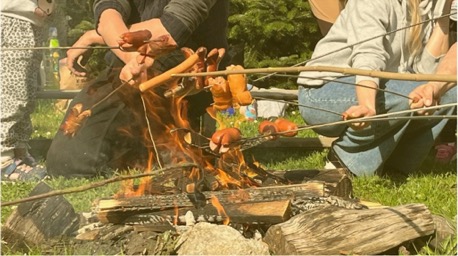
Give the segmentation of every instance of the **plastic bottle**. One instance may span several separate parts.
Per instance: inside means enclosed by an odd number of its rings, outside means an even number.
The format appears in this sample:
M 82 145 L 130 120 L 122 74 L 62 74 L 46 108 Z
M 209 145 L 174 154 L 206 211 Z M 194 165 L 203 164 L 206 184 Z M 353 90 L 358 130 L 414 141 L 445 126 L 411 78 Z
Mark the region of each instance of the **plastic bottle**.
M 51 49 L 56 48 L 60 46 L 59 41 L 57 37 L 57 27 L 50 27 L 49 29 L 48 46 L 50 49 L 48 53 L 43 57 L 45 72 L 44 76 L 45 82 L 45 89 L 58 89 L 59 87 L 60 76 L 59 71 L 59 64 L 60 54 L 59 49 Z

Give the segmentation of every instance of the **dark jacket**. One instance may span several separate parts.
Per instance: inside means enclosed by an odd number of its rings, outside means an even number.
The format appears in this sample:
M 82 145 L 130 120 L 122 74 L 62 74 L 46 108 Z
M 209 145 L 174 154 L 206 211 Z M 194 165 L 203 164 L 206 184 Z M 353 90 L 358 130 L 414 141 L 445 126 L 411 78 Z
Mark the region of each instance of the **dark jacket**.
M 189 47 L 193 49 L 203 46 L 210 50 L 214 48 L 227 48 L 227 23 L 229 12 L 229 0 L 96 0 L 94 3 L 94 8 L 96 24 L 98 25 L 99 19 L 102 12 L 107 9 L 116 9 L 122 16 L 127 25 L 155 18 L 159 18 L 164 26 L 168 31 L 177 43 L 179 47 Z

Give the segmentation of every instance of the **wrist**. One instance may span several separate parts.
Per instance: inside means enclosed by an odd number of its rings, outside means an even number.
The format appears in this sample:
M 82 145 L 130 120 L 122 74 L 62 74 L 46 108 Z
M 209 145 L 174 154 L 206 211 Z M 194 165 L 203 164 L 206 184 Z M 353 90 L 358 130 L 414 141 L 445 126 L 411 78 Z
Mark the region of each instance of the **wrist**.
M 453 84 L 449 82 L 439 82 L 433 81 L 431 82 L 426 83 L 434 88 L 433 89 L 433 90 L 435 94 L 439 96 L 445 93 Z

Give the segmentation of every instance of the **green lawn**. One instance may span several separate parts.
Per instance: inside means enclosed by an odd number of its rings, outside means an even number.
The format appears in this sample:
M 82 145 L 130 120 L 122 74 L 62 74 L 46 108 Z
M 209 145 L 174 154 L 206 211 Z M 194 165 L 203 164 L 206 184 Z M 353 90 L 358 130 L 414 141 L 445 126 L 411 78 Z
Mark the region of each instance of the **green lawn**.
M 431 155 L 415 175 L 411 175 L 406 179 L 399 179 L 395 177 L 359 177 L 353 179 L 354 195 L 361 199 L 380 203 L 389 206 L 393 206 L 411 203 L 423 203 L 430 209 L 432 213 L 444 216 L 456 225 L 457 211 L 457 191 L 456 187 L 457 177 L 457 167 L 456 163 L 441 165 L 434 162 L 433 157 L 433 151 Z M 327 150 L 308 152 L 297 150 L 282 150 L 260 151 L 252 150 L 252 156 L 268 169 L 280 170 L 289 169 L 323 168 L 324 164 L 323 158 Z M 51 101 L 41 101 L 36 112 L 33 116 L 33 121 L 36 129 L 33 138 L 52 138 L 64 115 L 54 109 Z M 119 188 L 119 184 L 115 183 L 107 186 L 80 193 L 70 194 L 65 196 L 72 204 L 77 212 L 90 211 L 91 203 L 97 198 L 112 196 Z M 25 197 L 37 183 L 32 182 L 12 183 L 2 182 L 1 191 L 1 202 L 10 201 Z M 98 178 L 89 180 L 81 179 L 67 179 L 60 178 L 47 181 L 55 189 L 75 187 L 102 179 Z M 257 133 L 256 123 L 242 125 L 241 129 L 246 138 Z M 2 223 L 4 222 L 14 207 L 2 207 L 1 214 Z M 297 122 L 301 122 L 299 114 L 293 111 L 289 111 L 289 118 Z M 312 131 L 303 131 L 299 136 L 305 137 L 316 136 Z M 445 252 L 438 252 L 422 251 L 426 254 L 441 254 Z

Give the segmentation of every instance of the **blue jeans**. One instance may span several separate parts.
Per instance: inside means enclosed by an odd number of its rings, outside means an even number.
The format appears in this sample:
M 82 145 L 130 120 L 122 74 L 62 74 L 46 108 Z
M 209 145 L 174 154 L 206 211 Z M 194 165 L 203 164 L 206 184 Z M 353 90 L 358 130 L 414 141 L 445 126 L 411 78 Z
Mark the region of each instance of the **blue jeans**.
M 370 126 L 362 130 L 355 130 L 345 125 L 337 125 L 318 128 L 313 131 L 321 135 L 338 138 L 334 143 L 332 148 L 345 166 L 354 174 L 358 176 L 374 175 L 378 171 L 387 168 L 407 174 L 416 170 L 427 156 L 433 146 L 436 139 L 449 119 L 433 119 L 431 120 L 394 120 L 379 122 L 372 122 Z M 339 121 L 343 119 L 338 113 L 344 113 L 350 106 L 357 105 L 355 86 L 337 82 L 355 83 L 355 76 L 348 76 L 329 82 L 318 88 L 309 88 L 299 87 L 299 103 L 304 106 L 299 107 L 301 115 L 308 125 Z M 376 108 L 377 114 L 388 113 L 410 109 L 408 103 L 408 99 L 391 93 L 378 91 Z M 425 83 L 416 81 L 381 80 L 380 88 L 407 96 L 415 87 Z M 441 104 L 456 103 L 457 99 L 456 86 L 441 97 Z M 434 115 L 451 115 L 455 111 L 455 107 L 438 109 Z M 322 109 L 330 110 L 336 113 L 332 113 L 306 107 L 311 106 Z

